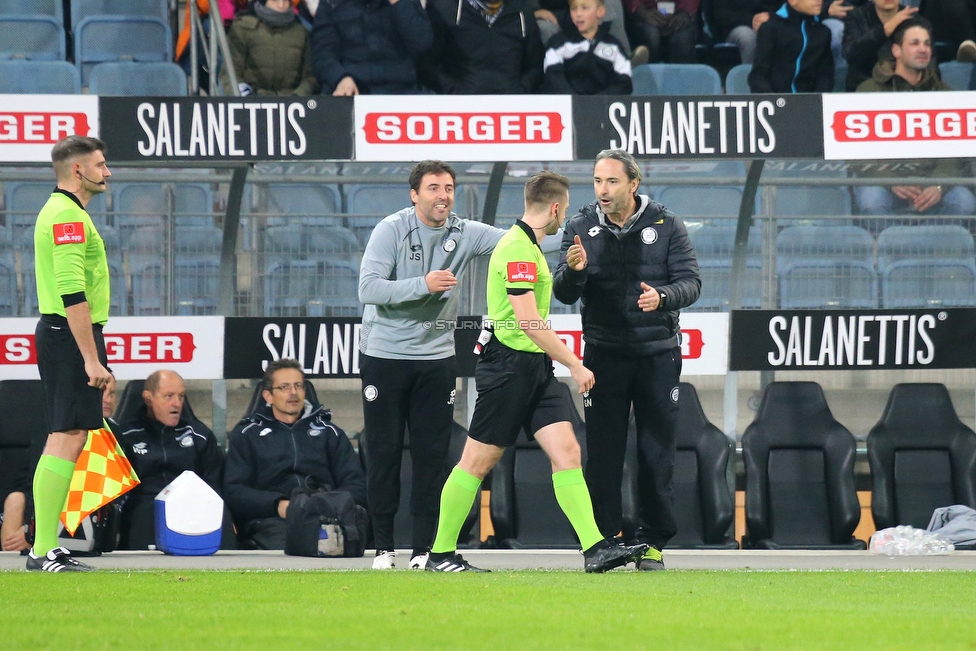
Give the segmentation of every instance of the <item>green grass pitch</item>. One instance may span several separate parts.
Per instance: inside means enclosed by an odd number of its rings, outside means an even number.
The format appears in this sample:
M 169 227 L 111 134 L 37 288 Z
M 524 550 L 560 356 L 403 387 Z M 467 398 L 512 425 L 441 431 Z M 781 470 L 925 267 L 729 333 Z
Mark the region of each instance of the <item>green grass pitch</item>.
M 504 572 L 440 575 L 410 571 L 288 572 L 99 572 L 90 574 L 39 575 L 16 572 L 0 573 L 0 648 L 13 650 L 68 649 L 259 649 L 269 651 L 375 649 L 467 650 L 630 649 L 723 649 L 749 651 L 789 649 L 895 650 L 976 650 L 976 574 L 961 572 L 846 572 L 670 571 L 663 573 L 616 572 L 591 576 L 580 572 Z

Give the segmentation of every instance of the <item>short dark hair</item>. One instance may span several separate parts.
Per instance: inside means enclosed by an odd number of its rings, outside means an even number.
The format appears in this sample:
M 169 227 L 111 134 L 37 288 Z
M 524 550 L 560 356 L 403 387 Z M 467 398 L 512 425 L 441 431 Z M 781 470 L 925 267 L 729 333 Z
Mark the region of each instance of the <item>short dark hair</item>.
M 595 163 L 603 159 L 612 159 L 620 161 L 623 165 L 630 181 L 636 180 L 639 182 L 643 179 L 640 168 L 633 156 L 623 149 L 605 149 L 598 153 L 595 160 Z
M 105 143 L 97 138 L 74 135 L 70 135 L 63 138 L 56 143 L 52 149 L 51 155 L 52 161 L 55 165 L 72 159 L 79 156 L 89 155 L 97 151 L 105 152 L 106 148 Z
M 553 203 L 565 201 L 568 195 L 570 186 L 568 178 L 553 171 L 544 170 L 533 175 L 525 185 L 524 192 L 525 205 L 547 206 Z
M 916 15 L 901 22 L 892 34 L 891 39 L 892 44 L 902 45 L 906 31 L 914 27 L 920 27 L 924 29 L 928 32 L 930 39 L 932 34 L 932 23 L 922 16 Z
M 409 177 L 409 186 L 412 191 L 419 192 L 421 182 L 424 176 L 428 174 L 433 174 L 437 175 L 446 173 L 450 175 L 453 182 L 456 182 L 456 175 L 454 170 L 448 163 L 438 160 L 424 160 L 417 163 L 412 170 Z
M 269 363 L 262 379 L 263 389 L 268 391 L 272 390 L 274 380 L 273 379 L 275 373 L 280 370 L 287 369 L 292 369 L 300 371 L 304 383 L 305 379 L 305 374 L 300 363 L 297 360 L 289 358 L 283 358 Z

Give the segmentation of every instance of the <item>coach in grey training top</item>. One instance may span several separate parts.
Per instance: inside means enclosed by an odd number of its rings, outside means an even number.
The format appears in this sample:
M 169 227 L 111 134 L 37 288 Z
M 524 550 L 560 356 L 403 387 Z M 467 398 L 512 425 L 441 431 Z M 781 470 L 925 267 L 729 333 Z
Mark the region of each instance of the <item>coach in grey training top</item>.
M 400 469 L 405 426 L 409 426 L 413 481 L 410 510 L 413 517 L 413 550 L 410 566 L 423 569 L 433 537 L 453 417 L 456 376 L 453 327 L 458 315 L 457 278 L 475 255 L 489 255 L 505 231 L 477 222 L 461 219 L 453 213 L 455 172 L 448 164 L 438 161 L 422 161 L 413 168 L 409 181 L 413 206 L 388 216 L 376 226 L 365 248 L 360 274 L 359 297 L 365 308 L 362 321 L 360 366 L 365 422 L 363 437 L 367 466 L 367 491 L 377 553 L 373 569 L 394 568 L 394 520 L 400 497 Z

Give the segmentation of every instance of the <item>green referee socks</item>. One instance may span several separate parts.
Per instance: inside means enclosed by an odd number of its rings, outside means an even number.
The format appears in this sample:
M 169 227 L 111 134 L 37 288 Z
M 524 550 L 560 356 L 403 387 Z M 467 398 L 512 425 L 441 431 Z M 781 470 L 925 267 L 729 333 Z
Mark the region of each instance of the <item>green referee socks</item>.
M 431 550 L 433 554 L 455 552 L 460 531 L 474 501 L 481 480 L 463 470 L 456 465 L 445 483 L 441 494 L 439 518 L 436 537 Z
M 553 473 L 552 478 L 554 490 L 557 502 L 571 523 L 580 541 L 582 550 L 586 550 L 604 539 L 595 522 L 591 499 L 580 467 Z
M 58 523 L 65 504 L 75 466 L 75 462 L 50 455 L 41 455 L 33 478 L 33 488 L 35 515 L 35 538 L 32 552 L 37 556 L 41 556 L 58 546 L 57 537 Z

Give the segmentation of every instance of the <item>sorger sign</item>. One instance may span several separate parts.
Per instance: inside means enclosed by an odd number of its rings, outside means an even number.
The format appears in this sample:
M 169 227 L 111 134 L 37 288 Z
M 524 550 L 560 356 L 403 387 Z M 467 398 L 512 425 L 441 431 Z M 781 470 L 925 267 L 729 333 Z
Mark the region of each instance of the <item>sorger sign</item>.
M 75 95 L 3 95 L 0 104 L 0 162 L 39 162 L 50 163 L 51 148 L 58 140 L 69 135 L 98 136 L 98 98 L 93 96 Z
M 175 370 L 187 379 L 214 379 L 222 377 L 223 363 L 223 330 L 221 317 L 118 317 L 110 319 L 104 333 L 108 362 L 119 380 L 143 379 L 156 370 L 164 368 Z M 37 320 L 33 318 L 0 319 L 0 379 L 38 379 L 34 333 Z
M 976 146 L 976 92 L 942 92 L 938 93 L 872 93 L 823 95 L 824 115 L 824 153 L 826 159 L 952 158 L 971 156 Z
M 435 103 L 424 97 L 387 97 L 366 95 L 355 97 L 356 161 L 418 160 L 425 158 L 472 161 L 572 160 L 572 112 L 570 96 L 484 96 L 442 97 Z

